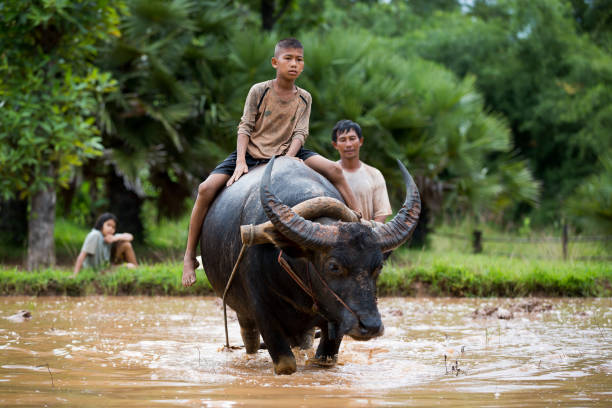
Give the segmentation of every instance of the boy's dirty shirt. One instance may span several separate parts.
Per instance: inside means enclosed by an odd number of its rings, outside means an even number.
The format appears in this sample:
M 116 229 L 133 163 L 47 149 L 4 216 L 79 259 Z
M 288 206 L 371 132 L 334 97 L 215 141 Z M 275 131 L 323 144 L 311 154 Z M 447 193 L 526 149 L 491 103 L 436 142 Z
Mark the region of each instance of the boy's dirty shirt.
M 245 103 L 244 110 L 238 129 L 238 134 L 245 134 L 250 137 L 246 152 L 256 159 L 268 159 L 277 155 L 285 155 L 294 137 L 299 139 L 303 145 L 308 135 L 309 121 L 311 106 L 311 95 L 306 91 L 296 86 L 296 91 L 290 99 L 282 100 L 274 90 L 272 80 L 256 84 L 250 89 Z

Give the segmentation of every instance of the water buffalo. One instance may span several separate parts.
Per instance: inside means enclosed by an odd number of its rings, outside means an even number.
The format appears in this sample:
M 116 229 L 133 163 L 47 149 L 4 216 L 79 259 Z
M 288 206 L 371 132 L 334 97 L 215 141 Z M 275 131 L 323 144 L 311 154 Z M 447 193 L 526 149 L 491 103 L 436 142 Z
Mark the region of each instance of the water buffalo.
M 406 201 L 394 219 L 386 224 L 371 228 L 360 222 L 345 222 L 325 217 L 310 221 L 300 216 L 291 208 L 309 199 L 320 197 L 342 200 L 341 196 L 329 181 L 297 160 L 281 156 L 264 166 L 253 169 L 232 186 L 223 190 L 213 203 L 203 224 L 201 239 L 203 265 L 209 280 L 218 296 L 222 295 L 242 245 L 240 233 L 241 226 L 271 222 L 276 232 L 276 238 L 270 238 L 271 243 L 252 246 L 246 252 L 227 294 L 226 303 L 236 311 L 247 353 L 255 353 L 260 347 L 260 333 L 271 356 L 275 374 L 290 374 L 296 371 L 296 361 L 290 347 L 310 347 L 315 326 L 321 328 L 321 337 L 314 361 L 322 365 L 334 365 L 344 334 L 362 341 L 381 335 L 384 329 L 377 306 L 376 283 L 387 253 L 409 239 L 417 223 L 420 210 L 419 193 L 410 175 L 400 163 L 407 189 Z M 279 254 L 280 250 L 297 277 L 296 281 L 279 264 Z

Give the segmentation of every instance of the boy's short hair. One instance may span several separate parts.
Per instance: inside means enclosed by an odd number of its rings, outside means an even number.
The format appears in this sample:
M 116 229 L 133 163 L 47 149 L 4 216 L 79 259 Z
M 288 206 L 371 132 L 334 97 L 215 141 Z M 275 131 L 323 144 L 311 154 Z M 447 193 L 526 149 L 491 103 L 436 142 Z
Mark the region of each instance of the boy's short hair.
M 280 40 L 277 44 L 276 44 L 274 52 L 274 57 L 278 56 L 281 51 L 281 50 L 294 48 L 292 49 L 302 49 L 303 51 L 303 47 L 300 41 L 295 38 L 288 38 Z
M 115 215 L 111 213 L 103 213 L 103 214 L 99 216 L 95 223 L 94 228 L 95 229 L 102 231 L 102 228 L 105 222 L 111 219 L 115 221 L 115 225 L 119 224 Z
M 357 135 L 359 139 L 362 139 L 362 132 L 361 127 L 357 123 L 350 120 L 341 120 L 337 122 L 332 131 L 332 141 L 337 143 L 337 138 L 338 134 L 342 134 L 347 132 L 353 129 Z

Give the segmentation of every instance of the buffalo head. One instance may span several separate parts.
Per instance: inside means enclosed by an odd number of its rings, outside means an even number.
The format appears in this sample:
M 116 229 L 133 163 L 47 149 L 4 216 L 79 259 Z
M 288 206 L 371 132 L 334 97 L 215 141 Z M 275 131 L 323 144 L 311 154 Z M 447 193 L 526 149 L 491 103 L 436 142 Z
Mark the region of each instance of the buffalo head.
M 342 222 L 323 223 L 305 219 L 288 206 L 282 203 L 270 189 L 271 174 L 274 163 L 273 158 L 267 166 L 260 186 L 260 197 L 265 213 L 276 229 L 287 240 L 276 243 L 294 257 L 304 258 L 314 270 L 307 272 L 321 313 L 328 322 L 327 334 L 332 338 L 341 338 L 345 333 L 358 340 L 364 340 L 381 335 L 384 329 L 376 304 L 376 281 L 381 271 L 385 254 L 398 247 L 410 238 L 417 223 L 420 211 L 420 197 L 414 181 L 402 163 L 398 161 L 407 189 L 407 194 L 404 204 L 395 217 L 387 223 L 371 228 L 359 222 Z

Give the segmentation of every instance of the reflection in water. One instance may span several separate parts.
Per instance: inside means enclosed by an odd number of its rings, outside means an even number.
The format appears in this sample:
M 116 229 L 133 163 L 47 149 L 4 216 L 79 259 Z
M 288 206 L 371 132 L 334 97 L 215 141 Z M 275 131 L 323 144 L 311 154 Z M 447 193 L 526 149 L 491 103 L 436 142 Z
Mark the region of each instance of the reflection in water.
M 244 406 L 412 406 L 448 403 L 459 406 L 591 405 L 605 405 L 612 397 L 612 299 L 573 299 L 551 300 L 553 310 L 532 314 L 515 314 L 514 319 L 472 318 L 475 308 L 511 301 L 467 299 L 381 299 L 379 305 L 385 326 L 384 336 L 363 343 L 344 338 L 337 367 L 326 369 L 308 365 L 313 352 L 297 352 L 298 372 L 291 376 L 274 376 L 269 355 L 264 351 L 249 357 L 242 350 L 223 352 L 224 336 L 221 304 L 214 298 L 95 297 L 79 298 L 38 298 L 0 297 L 0 317 L 8 317 L 21 310 L 31 310 L 32 318 L 21 323 L 0 318 L 0 405 L 159 406 L 184 405 L 217 407 Z M 241 345 L 236 317 L 230 313 L 230 344 Z

